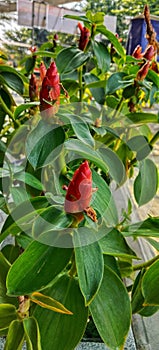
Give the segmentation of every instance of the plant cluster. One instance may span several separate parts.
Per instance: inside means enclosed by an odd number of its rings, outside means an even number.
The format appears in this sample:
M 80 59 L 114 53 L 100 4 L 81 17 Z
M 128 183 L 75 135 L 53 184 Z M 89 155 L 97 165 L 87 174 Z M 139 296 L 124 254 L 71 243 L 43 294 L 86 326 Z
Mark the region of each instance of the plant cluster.
M 132 313 L 138 313 L 143 316 L 149 316 L 158 311 L 159 307 L 158 280 L 159 273 L 159 217 L 152 217 L 147 214 L 143 221 L 138 217 L 133 221 L 134 206 L 145 208 L 155 196 L 158 188 L 158 169 L 152 157 L 152 152 L 159 138 L 159 132 L 152 129 L 158 122 L 158 114 L 143 111 L 143 107 L 150 107 L 158 101 L 159 77 L 155 46 L 149 44 L 145 52 L 138 46 L 131 57 L 127 55 L 118 37 L 110 32 L 103 24 L 104 13 L 91 14 L 88 10 L 86 16 L 70 18 L 78 19 L 81 34 L 76 46 L 63 48 L 50 42 L 44 44 L 39 50 L 32 48 L 29 56 L 24 58 L 20 70 L 7 66 L 6 56 L 1 52 L 0 71 L 0 124 L 1 130 L 0 153 L 1 178 L 0 189 L 0 207 L 5 217 L 1 232 L 0 239 L 3 248 L 0 253 L 0 336 L 6 336 L 5 350 L 22 349 L 22 345 L 26 340 L 27 350 L 73 350 L 82 338 L 90 315 L 102 339 L 110 349 L 123 349 L 130 326 Z M 156 249 L 156 254 L 152 260 L 140 263 L 140 258 L 131 247 L 131 240 L 139 237 Z M 99 40 L 101 35 L 110 42 L 107 46 Z M 128 286 L 122 280 L 128 276 L 130 282 Z M 23 97 L 22 103 L 16 104 L 16 98 Z M 13 242 L 9 244 L 6 238 L 13 236 Z

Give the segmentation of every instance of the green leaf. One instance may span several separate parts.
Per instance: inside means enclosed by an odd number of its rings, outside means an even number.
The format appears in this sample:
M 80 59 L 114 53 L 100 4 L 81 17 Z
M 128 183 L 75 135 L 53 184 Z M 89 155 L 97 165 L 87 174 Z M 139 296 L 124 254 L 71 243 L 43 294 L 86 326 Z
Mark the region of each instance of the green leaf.
M 36 177 L 29 173 L 25 172 L 21 173 L 15 175 L 15 179 L 23 182 L 32 187 L 37 189 L 41 191 L 45 191 L 45 189 L 43 185 Z
M 110 59 L 110 54 L 106 45 L 101 42 L 93 41 L 95 42 L 92 42 L 93 49 L 95 56 L 96 57 L 98 66 L 102 73 L 104 73 L 108 71 L 110 67 L 111 57 Z
M 73 129 L 75 133 L 75 134 L 79 140 L 83 142 L 89 146 L 93 148 L 95 144 L 94 141 L 94 140 L 90 132 L 89 127 L 85 121 L 81 117 L 74 115 L 70 115 L 70 121 Z
M 104 20 L 105 13 L 103 12 L 92 13 L 92 11 L 88 10 L 86 13 L 87 18 L 93 23 L 97 24 L 95 25 L 103 24 Z
M 28 136 L 27 138 L 26 145 L 26 151 L 29 162 L 30 162 L 34 169 L 44 166 L 45 166 L 53 161 L 59 154 L 63 143 L 65 139 L 65 135 L 63 129 L 57 125 L 55 125 L 47 124 L 45 121 L 41 120 L 38 124 L 31 132 Z
M 138 113 L 134 112 L 136 113 L 130 113 L 126 115 L 127 120 L 128 118 L 129 123 L 132 122 L 136 124 L 140 124 L 153 123 L 158 123 L 158 116 L 157 114 L 149 113 Z
M 123 78 L 126 76 L 126 73 L 122 72 L 115 72 L 117 73 L 113 73 L 108 79 L 106 87 L 106 93 L 108 94 L 112 94 L 117 90 L 123 88 L 127 87 L 126 86 L 125 84 L 126 84 Z
M 4 80 L 7 86 L 13 90 L 17 92 L 17 93 L 22 95 L 23 93 L 24 86 L 23 81 L 19 73 L 13 68 L 8 66 L 2 65 L 0 65 L 0 78 L 1 76 Z
M 103 80 L 101 84 L 101 82 L 99 78 L 95 75 L 90 73 L 86 73 L 84 76 L 84 78 L 86 85 L 87 89 L 89 86 L 90 92 L 91 90 L 92 95 L 97 102 L 102 105 L 104 104 L 105 100 L 105 91 L 103 87 L 102 87 L 100 87 L 102 83 L 102 86 L 103 86 Z M 94 85 L 92 84 L 93 82 L 94 84 Z
M 14 305 L 10 304 L 0 304 L 0 329 L 4 329 L 9 327 L 9 326 L 12 321 L 17 319 L 16 307 Z
M 79 288 L 78 281 L 74 278 L 63 274 L 46 292 L 47 295 L 54 298 L 64 305 L 68 310 L 72 311 L 73 315 L 64 315 L 57 313 L 52 312 L 43 308 L 37 306 L 34 313 L 39 325 L 41 336 L 41 341 L 42 347 L 46 350 L 55 350 L 60 349 L 67 350 L 71 350 L 75 349 L 83 334 L 86 326 L 88 314 L 88 308 L 85 307 L 84 303 L 84 299 Z
M 133 258 L 137 258 L 135 253 L 134 252 L 128 245 L 126 241 L 121 233 L 115 229 L 114 229 L 105 234 L 104 236 L 99 242 L 102 250 L 104 254 L 111 255 L 118 257 Z M 101 228 L 101 230 L 103 229 L 104 231 L 104 228 Z
M 91 23 L 91 22 L 87 17 L 83 15 L 83 16 L 69 15 L 65 15 L 62 17 L 66 18 L 75 19 L 75 20 L 84 22 Z
M 20 254 L 20 247 L 16 245 L 8 244 L 4 246 L 1 251 L 2 251 L 2 252 L 5 257 L 9 262 L 10 263 L 12 264 L 17 258 Z M 10 267 L 10 266 L 8 263 L 8 271 Z
M 70 72 L 76 69 L 82 65 L 89 59 L 90 55 L 90 53 L 85 54 L 84 52 L 77 48 L 73 47 L 68 47 L 70 48 L 66 48 L 61 51 L 60 52 L 57 56 L 56 61 L 57 68 L 59 73 L 61 74 L 65 74 Z
M 35 241 L 33 241 L 24 252 L 14 263 L 10 269 L 7 278 L 7 289 L 9 295 L 25 295 L 43 289 L 63 270 L 68 263 L 71 255 L 72 251 L 71 249 L 63 248 L 50 247 Z
M 112 349 L 116 349 L 123 346 L 130 326 L 131 318 L 131 312 L 129 296 L 125 287 L 121 280 L 110 268 L 105 266 L 104 277 L 100 288 L 97 294 L 92 302 L 89 307 L 95 324 L 100 335 L 106 345 Z
M 34 238 L 45 244 L 48 244 L 52 246 L 61 247 L 59 246 L 65 247 L 72 246 L 72 241 L 68 231 L 68 235 L 66 229 L 71 225 L 73 219 L 72 216 L 67 214 L 62 210 L 57 209 L 56 206 L 50 206 L 43 211 L 42 214 L 37 217 L 34 222 L 32 230 L 32 234 Z
M 148 141 L 145 137 L 141 135 L 137 135 L 128 140 L 127 145 L 131 150 L 136 152 L 136 159 L 140 161 L 147 157 L 149 153 L 150 153 L 152 149 L 148 142 Z
M 35 107 L 39 105 L 39 102 L 32 102 L 28 103 L 22 104 L 18 106 L 17 106 L 14 112 L 14 117 L 15 119 L 20 116 L 22 112 L 26 111 L 28 109 Z
M 149 268 L 145 274 L 143 278 L 142 287 L 142 292 L 145 299 L 144 302 L 144 306 L 159 306 L 159 295 L 158 291 L 159 279 L 159 260 L 158 260 L 152 264 Z
M 140 207 L 141 206 L 145 204 L 151 200 L 155 195 L 157 190 L 158 184 L 158 177 L 157 168 L 155 164 L 152 160 L 148 159 L 145 159 L 140 162 L 139 171 L 139 173 L 135 180 L 134 185 L 134 192 L 135 198 Z
M 98 166 L 105 172 L 107 172 L 107 167 L 101 157 L 99 153 L 88 146 L 84 144 L 79 140 L 72 140 L 74 139 L 66 141 L 64 145 L 66 150 L 69 151 L 74 152 L 84 158 L 89 160 L 93 162 Z
M 72 312 L 65 308 L 63 304 L 60 303 L 56 300 L 50 297 L 38 292 L 34 292 L 33 294 L 32 292 L 30 299 L 35 303 L 45 308 L 53 311 L 56 312 L 64 314 L 72 315 Z
M 24 202 L 25 200 L 26 202 L 29 198 L 28 195 L 26 191 L 23 187 L 11 187 L 10 192 L 11 195 L 13 199 L 15 205 L 17 206 Z
M 22 321 L 16 320 L 10 324 L 10 325 L 5 345 L 4 350 L 21 350 L 24 340 L 24 330 Z
M 150 217 L 144 221 L 138 222 L 136 223 L 125 227 L 123 230 L 124 235 L 129 236 L 153 237 L 158 237 L 159 239 L 159 228 L 158 230 L 159 224 L 159 217 L 153 218 Z
M 36 319 L 32 316 L 33 317 L 24 318 L 23 323 L 24 331 L 26 339 L 27 345 L 27 350 L 41 350 L 42 348 L 41 349 L 40 333 L 38 324 Z
M 103 256 L 98 242 L 95 242 L 89 245 L 89 236 L 88 238 L 88 242 L 85 242 L 86 245 L 81 245 L 83 244 L 81 235 L 79 230 L 74 230 L 73 240 L 75 248 L 75 256 L 76 264 L 79 280 L 79 284 L 83 295 L 85 299 L 85 305 L 89 305 L 91 303 L 98 291 L 102 280 L 103 274 L 104 265 Z
M 126 177 L 125 169 L 123 164 L 118 155 L 108 147 L 102 147 L 104 146 L 100 147 L 98 151 L 101 156 L 103 160 L 107 165 L 109 169 L 110 170 L 108 170 L 111 176 L 117 183 L 118 184 L 122 184 Z
M 9 297 L 6 295 L 7 291 L 6 284 L 6 279 L 10 266 L 10 264 L 5 257 L 1 251 L 0 253 L 0 303 L 6 304 L 10 304 L 12 303 L 16 305 L 17 305 L 17 300 L 14 298 Z
M 124 49 L 120 43 L 119 43 L 118 39 L 111 31 L 107 30 L 105 26 L 103 25 L 97 27 L 97 33 L 100 33 L 107 37 L 110 42 L 111 42 L 118 53 L 121 57 L 125 58 L 125 53 Z
M 152 81 L 157 87 L 158 89 L 159 87 L 159 78 L 157 73 L 151 69 L 150 68 L 146 77 L 146 79 L 150 79 L 150 81 Z

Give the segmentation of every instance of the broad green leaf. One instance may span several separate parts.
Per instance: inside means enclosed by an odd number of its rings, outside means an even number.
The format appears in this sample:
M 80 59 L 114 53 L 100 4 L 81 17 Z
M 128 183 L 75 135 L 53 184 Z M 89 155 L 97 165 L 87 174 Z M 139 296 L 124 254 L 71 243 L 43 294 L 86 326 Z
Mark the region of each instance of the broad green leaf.
M 37 189 L 41 191 L 45 191 L 44 185 L 34 176 L 32 174 L 25 172 L 21 173 L 15 175 L 15 179 L 23 182 L 32 187 Z
M 72 311 L 73 315 L 64 315 L 47 310 L 38 306 L 35 308 L 34 315 L 38 322 L 40 330 L 41 336 L 41 341 L 42 347 L 46 350 L 55 350 L 59 349 L 66 350 L 71 350 L 75 349 L 78 343 L 82 337 L 87 323 L 88 312 L 88 308 L 86 308 L 84 303 L 84 299 L 79 288 L 78 282 L 76 278 L 70 277 L 66 275 L 62 275 L 47 291 L 46 289 L 46 294 L 51 297 L 54 298 L 64 305 L 68 310 Z
M 151 200 L 155 195 L 157 190 L 158 184 L 158 177 L 157 168 L 155 164 L 152 160 L 148 159 L 145 159 L 140 162 L 139 171 L 139 173 L 135 180 L 134 185 L 134 192 L 135 198 L 140 207 L 141 206 L 145 204 Z
M 38 292 L 33 292 L 35 293 L 32 293 L 30 298 L 32 301 L 40 306 L 58 313 L 67 314 L 72 315 L 72 312 L 65 308 L 63 304 L 60 303 L 56 300 L 50 297 Z
M 134 252 L 128 245 L 126 241 L 121 233 L 115 229 L 114 229 L 105 234 L 104 237 L 100 239 L 99 243 L 104 254 L 111 255 L 118 257 L 137 258 L 135 253 Z M 105 228 L 100 228 L 103 229 Z
M 82 237 L 80 235 L 80 230 L 74 230 L 73 240 L 75 248 L 75 258 L 78 275 L 80 287 L 85 300 L 85 304 L 88 305 L 91 303 L 98 291 L 102 280 L 103 274 L 104 265 L 103 256 L 98 242 L 95 242 L 89 245 L 89 237 L 87 243 L 83 246 L 81 241 Z
M 24 330 L 22 321 L 16 320 L 10 324 L 9 330 L 7 336 L 5 345 L 4 350 L 21 350 L 24 340 Z
M 52 246 L 56 246 L 60 247 L 62 244 L 62 247 L 68 247 L 69 241 L 70 243 L 69 247 L 70 246 L 72 246 L 71 241 L 71 236 L 69 236 L 69 231 L 67 235 L 66 229 L 71 225 L 73 219 L 71 215 L 66 214 L 62 209 L 57 209 L 56 206 L 50 206 L 43 211 L 42 214 L 37 217 L 34 222 L 32 230 L 32 234 L 34 238 L 45 244 L 48 244 Z M 65 244 L 67 240 L 68 240 L 67 244 Z
M 32 102 L 28 103 L 22 104 L 18 106 L 17 106 L 14 112 L 14 117 L 15 119 L 19 117 L 21 113 L 27 110 L 27 109 L 35 107 L 39 105 L 39 102 Z
M 93 41 L 95 42 L 92 42 L 93 49 L 95 56 L 96 57 L 98 66 L 100 70 L 104 73 L 108 71 L 110 67 L 111 57 L 110 59 L 110 54 L 108 50 L 106 45 L 101 42 Z
M 126 115 L 126 117 L 129 121 L 129 123 L 132 122 L 136 124 L 154 123 L 158 123 L 158 115 L 156 114 L 151 113 L 147 113 L 143 112 L 141 113 L 137 112 L 139 113 L 130 113 Z
M 83 142 L 89 146 L 93 148 L 95 144 L 94 141 L 94 140 L 90 132 L 89 127 L 86 122 L 82 119 L 83 118 L 78 116 L 72 115 L 70 117 L 70 121 L 73 129 L 75 133 L 75 134 L 79 140 Z
M 16 298 L 14 298 L 7 296 L 6 279 L 10 266 L 10 264 L 9 262 L 3 254 L 4 253 L 0 252 L 0 303 L 7 304 L 13 304 L 17 305 L 17 301 Z M 5 246 L 3 249 L 4 250 Z
M 120 43 L 119 44 L 118 38 L 103 25 L 97 27 L 97 33 L 100 33 L 107 37 L 109 41 L 113 44 L 114 47 L 121 56 L 122 57 L 124 58 L 125 57 L 125 53 L 124 49 Z
M 51 247 L 40 243 L 35 241 L 33 241 L 24 252 L 14 263 L 10 269 L 7 278 L 7 289 L 9 295 L 25 295 L 43 289 L 63 270 L 68 263 L 71 255 L 72 251 L 71 249 Z
M 42 350 L 41 346 L 40 333 L 38 324 L 36 319 L 32 316 L 33 317 L 24 318 L 23 323 L 24 331 L 26 339 L 27 345 L 27 350 Z
M 11 187 L 10 192 L 11 195 L 13 199 L 15 207 L 16 206 L 17 206 L 21 204 L 22 203 L 23 203 L 29 199 L 28 194 L 26 191 L 26 189 L 22 187 Z
M 4 329 L 9 327 L 9 326 L 12 321 L 17 319 L 16 307 L 14 305 L 10 304 L 0 304 L 0 329 Z
M 102 147 L 104 146 L 100 147 L 98 151 L 101 156 L 103 160 L 107 165 L 109 170 L 108 171 L 113 179 L 114 180 L 118 183 L 116 184 L 122 184 L 126 177 L 125 169 L 123 164 L 118 155 L 108 147 Z
M 127 145 L 132 151 L 136 152 L 136 159 L 140 161 L 147 157 L 149 153 L 150 153 L 152 149 L 148 142 L 148 141 L 145 137 L 141 135 L 137 135 L 128 140 Z
M 2 65 L 0 65 L 0 78 L 1 76 L 4 80 L 7 86 L 13 90 L 20 94 L 24 94 L 23 93 L 24 86 L 23 81 L 19 73 L 13 68 L 8 66 Z
M 64 15 L 64 18 L 68 18 L 77 20 L 78 21 L 86 22 L 91 23 L 90 18 L 89 20 L 86 16 L 82 15 L 84 16 L 69 15 Z
M 149 268 L 145 274 L 143 278 L 142 285 L 142 292 L 145 300 L 144 301 L 144 306 L 159 306 L 159 295 L 158 291 L 159 279 L 159 260 L 158 260 L 152 264 Z
M 104 266 L 105 264 L 107 268 L 108 267 L 112 270 L 121 278 L 120 267 L 119 269 L 119 264 L 116 258 L 110 255 L 103 254 L 105 255 L 103 255 L 104 261 Z
M 131 312 L 129 296 L 125 287 L 121 280 L 110 268 L 105 266 L 105 269 L 102 283 L 100 288 L 97 294 L 92 302 L 89 307 L 92 316 L 95 324 L 100 335 L 106 345 L 111 348 L 115 350 L 122 347 L 126 339 L 127 334 L 129 330 L 131 319 Z
M 105 172 L 107 172 L 108 169 L 101 157 L 99 153 L 88 146 L 84 144 L 79 140 L 75 140 L 71 139 L 67 141 L 66 141 L 64 145 L 66 150 L 69 151 L 73 152 L 78 155 L 93 162 L 98 166 Z
M 159 217 L 152 218 L 150 217 L 144 221 L 138 222 L 134 224 L 127 226 L 123 229 L 123 232 L 125 236 L 132 236 L 154 237 L 158 237 L 159 239 Z
M 73 47 L 68 47 L 70 48 L 65 48 L 57 55 L 56 62 L 57 68 L 59 73 L 61 74 L 65 74 L 70 72 L 76 69 L 82 65 L 89 59 L 90 55 L 89 53 L 85 54 L 84 52 L 77 48 Z
M 61 126 L 56 125 L 52 125 L 45 122 L 45 121 L 41 120 L 38 124 L 30 133 L 27 138 L 26 145 L 26 151 L 29 162 L 30 162 L 34 169 L 44 166 L 45 166 L 50 163 L 56 158 L 57 158 L 60 152 L 61 148 L 62 145 L 65 139 L 65 135 L 63 130 Z
M 86 87 L 90 86 L 89 87 L 90 91 L 91 91 L 92 95 L 97 102 L 102 105 L 104 104 L 105 100 L 105 91 L 103 87 L 102 87 L 100 87 L 101 83 L 100 79 L 95 75 L 90 73 L 86 73 L 84 76 L 85 84 L 86 82 Z M 102 86 L 103 86 L 103 82 L 102 81 Z M 96 84 L 98 84 L 96 87 L 95 83 Z M 95 84 L 93 85 L 92 83 L 93 83 Z
M 141 288 L 142 280 L 143 276 L 145 272 L 144 270 L 141 270 L 138 274 L 134 282 L 134 283 L 131 295 L 131 301 L 132 313 L 136 313 L 140 311 L 143 307 L 144 299 Z
M 127 87 L 126 86 L 125 84 L 124 78 L 126 75 L 126 73 L 122 72 L 118 72 L 114 73 L 109 77 L 107 82 L 106 89 L 107 94 L 112 94 L 117 90 L 123 88 Z
M 159 306 L 146 306 L 142 308 L 138 313 L 143 317 L 149 317 L 156 313 L 157 311 L 158 313 L 159 307 Z

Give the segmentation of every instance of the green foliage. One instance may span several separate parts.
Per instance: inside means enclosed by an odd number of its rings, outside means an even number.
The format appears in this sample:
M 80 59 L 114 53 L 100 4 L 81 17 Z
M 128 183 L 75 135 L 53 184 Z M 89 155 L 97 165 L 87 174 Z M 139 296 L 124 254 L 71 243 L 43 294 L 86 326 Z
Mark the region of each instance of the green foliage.
M 83 21 L 85 28 L 81 26 L 81 32 L 85 34 L 82 40 L 86 40 L 83 50 L 79 49 L 77 39 L 74 45 L 63 48 L 58 44 L 53 48 L 51 42 L 43 44 L 38 50 L 23 58 L 22 66 L 17 69 L 11 67 L 6 63 L 7 56 L 1 52 L 0 77 L 0 125 L 1 129 L 0 152 L 0 209 L 5 217 L 0 236 L 1 243 L 10 235 L 14 238 L 12 244 L 3 245 L 0 255 L 0 335 L 6 335 L 5 350 L 21 349 L 24 340 L 28 350 L 74 350 L 80 341 L 85 331 L 89 317 L 93 320 L 97 330 L 104 343 L 111 349 L 122 349 L 130 327 L 132 312 L 148 317 L 159 310 L 158 284 L 159 268 L 159 217 L 150 217 L 148 208 L 145 220 L 134 222 L 134 208 L 144 207 L 154 199 L 158 190 L 158 166 L 152 156 L 159 138 L 157 113 L 151 113 L 151 107 L 158 102 L 157 94 L 159 83 L 158 74 L 150 69 L 145 79 L 138 80 L 137 73 L 140 65 L 145 64 L 145 59 L 138 60 L 126 54 L 123 46 L 116 36 L 103 25 L 104 12 L 92 14 L 89 10 L 85 16 L 71 18 Z M 141 263 L 135 249 L 133 250 L 129 242 L 128 236 L 135 238 L 141 237 L 156 249 L 156 256 L 149 260 Z M 40 79 L 40 62 L 46 63 L 47 75 Z M 122 279 L 126 277 L 131 278 L 132 288 L 127 289 Z M 105 7 L 112 13 L 116 2 L 106 2 Z M 38 72 L 37 77 L 32 77 L 33 84 L 29 83 L 33 72 Z M 104 42 L 97 41 L 100 33 L 105 38 Z M 29 96 L 30 91 L 35 95 L 35 102 Z M 22 103 L 18 102 L 22 96 Z M 93 3 L 95 9 L 97 4 Z

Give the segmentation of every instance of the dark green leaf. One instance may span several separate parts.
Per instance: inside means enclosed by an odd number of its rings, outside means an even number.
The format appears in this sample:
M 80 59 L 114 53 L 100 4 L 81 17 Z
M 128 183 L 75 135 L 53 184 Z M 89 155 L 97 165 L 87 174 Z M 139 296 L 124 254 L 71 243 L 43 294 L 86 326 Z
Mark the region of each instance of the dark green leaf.
M 142 292 L 144 296 L 145 300 L 144 301 L 144 306 L 159 306 L 159 295 L 158 291 L 159 279 L 159 260 L 158 260 L 152 264 L 149 268 L 145 274 L 143 278 L 142 285 Z
M 10 266 L 10 264 L 2 253 L 1 251 L 0 253 L 0 303 L 3 304 L 9 304 L 13 303 L 13 304 L 17 305 L 17 300 L 14 298 L 9 297 L 6 295 L 7 291 L 6 286 L 6 279 Z
M 99 68 L 102 72 L 103 73 L 107 72 L 109 70 L 110 66 L 111 59 L 110 58 L 110 54 L 106 46 L 106 45 L 101 42 L 93 41 L 95 42 L 92 42 L 94 53 L 97 60 L 97 63 Z
M 153 218 L 150 217 L 144 221 L 138 222 L 134 224 L 128 226 L 123 229 L 124 234 L 127 236 L 136 236 L 155 237 L 159 237 L 159 217 Z
M 113 94 L 116 90 L 126 87 L 124 79 L 123 79 L 126 75 L 126 73 L 122 72 L 115 72 L 117 73 L 113 73 L 108 79 L 106 87 L 106 93 L 109 94 Z
M 61 147 L 59 146 L 63 144 L 65 137 L 65 135 L 63 129 L 57 125 L 55 125 L 47 124 L 45 121 L 41 120 L 38 124 L 28 136 L 27 138 L 26 145 L 26 150 L 29 162 L 30 162 L 34 169 L 40 167 L 45 166 L 54 160 L 59 155 L 62 145 Z
M 59 248 L 47 246 L 38 242 L 34 241 L 28 247 L 20 257 L 15 261 L 10 270 L 8 274 L 7 281 L 7 286 L 8 294 L 15 295 L 25 295 L 42 289 L 52 281 L 65 267 L 69 261 L 72 251 L 71 249 L 63 248 Z
M 77 48 L 73 47 L 69 47 L 64 49 L 57 55 L 56 62 L 57 67 L 60 74 L 65 74 L 70 72 L 76 69 L 82 65 L 89 59 L 90 55 L 89 53 L 85 54 L 84 52 Z
M 121 184 L 126 179 L 126 175 L 124 166 L 122 162 L 116 153 L 109 148 L 107 147 L 103 147 L 103 146 L 99 148 L 99 153 L 104 161 L 107 165 L 109 169 L 110 170 L 108 170 L 111 176 L 117 183 L 117 184 Z
M 100 288 L 96 296 L 92 302 L 89 307 L 95 324 L 99 333 L 106 345 L 112 349 L 116 349 L 124 345 L 125 339 L 129 330 L 131 319 L 131 313 L 129 296 L 124 285 L 118 276 L 109 268 L 105 266 L 104 277 Z
M 158 116 L 157 114 L 149 113 L 141 112 L 143 113 L 138 113 L 134 112 L 136 113 L 130 113 L 126 115 L 127 120 L 128 118 L 129 123 L 132 122 L 136 124 L 154 123 L 158 123 Z
M 136 159 L 140 161 L 147 157 L 149 153 L 150 153 L 152 149 L 148 142 L 148 141 L 145 137 L 141 135 L 137 135 L 128 140 L 127 145 L 131 150 L 136 152 Z
M 95 144 L 94 141 L 93 137 L 92 137 L 90 132 L 89 127 L 85 121 L 81 117 L 74 115 L 70 115 L 70 121 L 73 129 L 78 139 L 80 140 L 89 146 L 93 148 Z
M 135 258 L 136 256 L 136 255 L 133 250 L 129 247 L 126 241 L 121 233 L 115 229 L 113 229 L 104 236 L 99 242 L 102 250 L 104 254 L 116 256 L 121 257 Z M 103 229 L 104 231 L 104 228 L 100 228 Z
M 23 93 L 24 86 L 23 81 L 21 77 L 14 68 L 7 66 L 3 65 L 0 65 L 0 78 L 1 76 L 4 80 L 7 86 L 13 90 L 20 94 L 24 94 Z
M 101 82 L 100 79 L 96 76 L 94 74 L 91 74 L 91 73 L 87 73 L 84 75 L 84 79 L 86 83 L 86 87 L 88 87 L 89 86 L 90 90 L 91 91 L 92 95 L 96 101 L 100 104 L 103 105 L 105 101 L 105 91 L 103 87 L 100 87 L 101 86 Z M 93 84 L 92 83 L 94 83 L 94 86 L 92 86 Z M 102 82 L 102 86 L 103 86 L 103 82 Z M 95 84 L 98 84 L 98 85 L 95 85 Z M 90 87 L 91 85 L 92 87 Z
M 39 105 L 39 102 L 32 102 L 28 103 L 22 104 L 18 106 L 17 106 L 14 112 L 14 117 L 16 120 L 17 116 L 18 118 L 20 114 L 28 109 L 35 107 Z
M 103 256 L 98 242 L 95 242 L 89 245 L 89 236 L 87 241 L 83 247 L 82 242 L 82 238 L 78 229 L 74 233 L 73 240 L 75 248 L 75 257 L 77 270 L 79 279 L 79 283 L 82 293 L 84 296 L 86 305 L 89 305 L 94 298 L 99 289 L 102 280 L 103 274 L 104 265 Z
M 15 176 L 16 181 L 17 180 L 19 180 L 34 188 L 35 188 L 41 191 L 45 191 L 45 189 L 43 185 L 36 177 L 29 173 L 25 172 L 17 174 Z
M 134 192 L 135 198 L 140 207 L 141 206 L 150 201 L 155 195 L 157 190 L 158 184 L 158 177 L 157 168 L 155 164 L 152 160 L 148 159 L 144 159 L 144 160 L 140 162 L 139 173 L 135 180 L 134 185 Z

